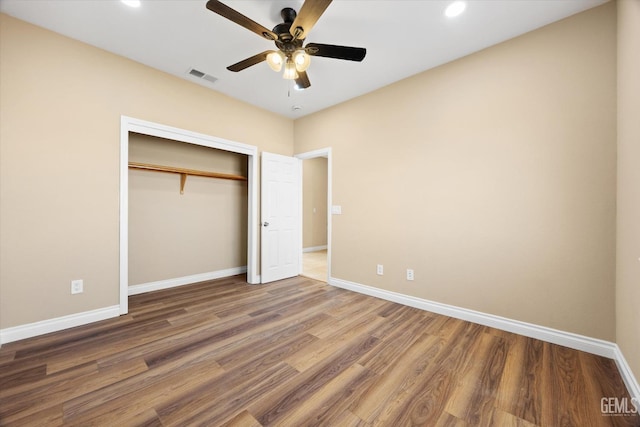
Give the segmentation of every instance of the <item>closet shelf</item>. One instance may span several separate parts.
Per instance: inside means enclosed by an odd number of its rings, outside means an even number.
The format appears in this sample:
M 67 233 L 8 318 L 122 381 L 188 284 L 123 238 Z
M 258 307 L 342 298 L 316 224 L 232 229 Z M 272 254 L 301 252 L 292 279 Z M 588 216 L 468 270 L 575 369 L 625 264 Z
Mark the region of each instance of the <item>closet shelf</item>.
M 129 168 L 132 169 L 146 170 L 179 174 L 181 174 L 180 193 L 184 195 L 184 186 L 186 182 L 186 177 L 189 175 L 232 180 L 247 181 L 247 178 L 241 175 L 228 174 L 213 172 L 167 166 L 136 162 L 129 162 Z

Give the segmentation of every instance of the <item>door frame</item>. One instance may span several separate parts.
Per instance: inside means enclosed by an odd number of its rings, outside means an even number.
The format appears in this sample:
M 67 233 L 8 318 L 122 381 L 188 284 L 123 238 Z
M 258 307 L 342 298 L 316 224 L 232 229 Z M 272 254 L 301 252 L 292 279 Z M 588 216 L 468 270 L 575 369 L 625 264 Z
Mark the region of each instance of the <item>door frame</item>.
M 294 155 L 294 157 L 302 160 L 299 165 L 300 171 L 300 180 L 299 189 L 300 195 L 299 199 L 300 207 L 300 253 L 299 274 L 301 274 L 303 269 L 302 259 L 303 243 L 303 208 L 302 204 L 303 190 L 303 161 L 310 159 L 322 157 L 327 159 L 327 245 L 327 283 L 330 283 L 331 275 L 332 243 L 332 147 L 328 147 Z
M 161 124 L 125 116 L 121 116 L 120 153 L 120 198 L 119 263 L 119 300 L 120 314 L 128 314 L 128 231 L 129 227 L 128 216 L 129 182 L 128 176 L 129 148 L 129 133 L 133 132 L 206 147 L 247 155 L 248 159 L 248 187 L 247 282 L 253 284 L 260 283 L 257 264 L 258 258 L 257 238 L 258 234 L 258 205 L 257 201 L 258 181 L 258 150 L 256 146 L 245 144 Z

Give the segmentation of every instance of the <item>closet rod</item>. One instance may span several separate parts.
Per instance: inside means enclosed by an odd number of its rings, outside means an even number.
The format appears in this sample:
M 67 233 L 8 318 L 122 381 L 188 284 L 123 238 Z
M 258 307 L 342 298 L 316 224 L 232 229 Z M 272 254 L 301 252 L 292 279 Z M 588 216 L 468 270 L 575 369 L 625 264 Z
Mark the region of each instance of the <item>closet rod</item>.
M 144 163 L 136 162 L 129 162 L 129 168 L 132 169 L 146 170 L 179 174 L 181 175 L 181 186 L 180 193 L 184 195 L 184 186 L 186 182 L 186 177 L 189 175 L 223 179 L 245 181 L 248 179 L 241 175 L 228 174 L 213 172 L 167 166 Z

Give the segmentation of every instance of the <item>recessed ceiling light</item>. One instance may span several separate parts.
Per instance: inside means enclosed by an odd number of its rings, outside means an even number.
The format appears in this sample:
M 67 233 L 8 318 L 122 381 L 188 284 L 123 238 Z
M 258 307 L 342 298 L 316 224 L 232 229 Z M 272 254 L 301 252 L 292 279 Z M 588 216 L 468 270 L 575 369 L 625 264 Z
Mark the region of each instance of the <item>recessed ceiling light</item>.
M 445 15 L 450 18 L 455 17 L 463 13 L 466 8 L 466 2 L 464 1 L 455 1 L 449 5 L 445 10 Z
M 121 2 L 130 7 L 134 7 L 135 8 L 140 7 L 141 3 L 141 1 L 139 0 L 121 0 Z
M 303 107 L 299 105 L 295 105 L 291 107 L 291 110 L 295 112 L 298 111 L 300 111 L 302 108 Z

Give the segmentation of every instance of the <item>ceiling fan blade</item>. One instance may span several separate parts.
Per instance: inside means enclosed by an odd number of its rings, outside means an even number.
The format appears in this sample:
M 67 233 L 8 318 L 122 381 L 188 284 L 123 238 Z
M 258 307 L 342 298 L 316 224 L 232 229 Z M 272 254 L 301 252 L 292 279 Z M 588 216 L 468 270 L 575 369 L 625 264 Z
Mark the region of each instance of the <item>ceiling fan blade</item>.
M 265 61 L 268 54 L 275 51 L 270 50 L 258 54 L 243 60 L 228 67 L 227 68 L 229 71 L 238 72 L 264 61 Z
M 300 10 L 290 28 L 291 34 L 297 39 L 301 40 L 305 38 L 320 17 L 332 1 L 333 0 L 306 0 Z
M 309 55 L 314 56 L 326 57 L 346 60 L 357 61 L 359 62 L 363 60 L 366 54 L 366 49 L 362 48 L 343 46 L 323 44 L 314 43 L 310 43 L 305 46 L 305 50 Z
M 298 71 L 298 76 L 295 80 L 296 83 L 299 88 L 305 89 L 311 86 L 308 76 L 306 72 L 307 71 Z
M 213 12 L 218 14 L 244 27 L 268 40 L 277 40 L 277 35 L 270 30 L 238 12 L 235 10 L 217 0 L 209 0 L 206 4 L 206 8 Z

